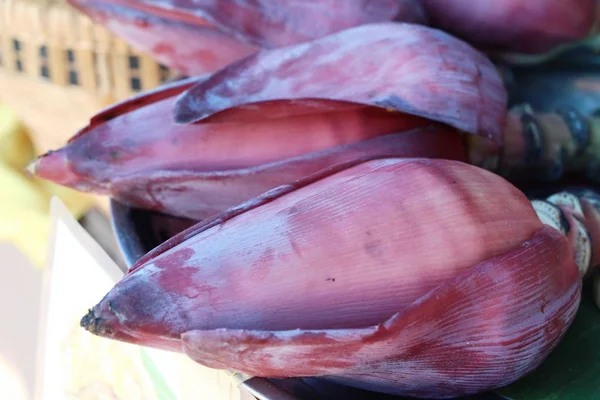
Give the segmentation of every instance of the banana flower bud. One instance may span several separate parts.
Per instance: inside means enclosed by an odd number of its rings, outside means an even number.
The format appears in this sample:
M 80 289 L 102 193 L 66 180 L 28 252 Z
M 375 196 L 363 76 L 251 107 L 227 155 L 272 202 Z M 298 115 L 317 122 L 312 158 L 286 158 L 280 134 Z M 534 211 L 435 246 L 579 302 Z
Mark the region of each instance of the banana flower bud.
M 198 220 L 222 211 L 271 189 L 340 163 L 377 157 L 422 157 L 467 160 L 461 131 L 501 142 L 502 124 L 506 111 L 506 95 L 500 76 L 489 60 L 467 44 L 440 31 L 418 25 L 395 23 L 382 23 L 357 27 L 305 44 L 261 52 L 214 74 L 177 82 L 131 99 L 102 112 L 64 147 L 41 157 L 29 168 L 35 175 L 79 190 L 109 195 L 126 204 Z
M 559 46 L 582 40 L 591 34 L 600 20 L 597 16 L 596 10 L 600 11 L 598 0 L 575 0 L 566 2 L 562 0 L 507 0 L 491 2 L 487 0 L 473 0 L 466 2 L 462 0 L 421 0 L 433 25 L 454 34 L 471 43 L 489 49 L 495 49 L 521 53 L 537 54 L 554 50 Z
M 214 24 L 201 18 L 179 20 L 174 18 L 167 12 L 161 14 L 139 7 L 142 2 L 134 1 L 75 0 L 68 0 L 68 3 L 117 36 L 125 40 L 128 44 L 149 55 L 155 60 L 185 75 L 201 75 L 215 71 L 224 66 L 256 52 L 259 48 L 247 42 L 241 41 L 215 28 Z
M 422 23 L 426 21 L 424 9 L 418 0 L 307 0 L 300 2 L 289 2 L 277 0 L 196 1 L 187 0 L 68 0 L 70 4 L 132 45 L 149 54 L 162 63 L 187 75 L 199 75 L 213 72 L 231 63 L 264 48 L 279 47 L 316 39 L 352 27 L 376 22 L 395 21 Z
M 469 394 L 504 386 L 536 368 L 555 347 L 573 321 L 581 296 L 580 254 L 590 247 L 577 247 L 577 234 L 568 236 L 549 219 L 538 217 L 537 210 L 521 191 L 497 175 L 466 163 L 448 160 L 386 158 L 340 165 L 289 185 L 283 186 L 198 224 L 167 241 L 138 261 L 118 284 L 80 321 L 83 327 L 102 337 L 184 353 L 201 365 L 269 377 L 298 377 L 315 376 L 360 388 L 401 395 L 440 398 Z M 556 208 L 571 222 L 579 219 L 562 199 Z

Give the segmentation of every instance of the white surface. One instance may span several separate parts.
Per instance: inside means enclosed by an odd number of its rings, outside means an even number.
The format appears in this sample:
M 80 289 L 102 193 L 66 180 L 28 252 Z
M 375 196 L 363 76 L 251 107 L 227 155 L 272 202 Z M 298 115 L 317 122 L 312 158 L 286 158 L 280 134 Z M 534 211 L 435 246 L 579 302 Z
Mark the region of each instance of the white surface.
M 39 312 L 41 280 L 41 271 L 35 268 L 23 253 L 15 246 L 7 242 L 0 242 L 0 369 L 0 398 L 14 400 L 29 400 L 33 398 L 35 375 L 35 359 Z
M 122 275 L 118 267 L 80 225 L 73 219 L 59 199 L 53 199 L 54 233 L 45 273 L 39 349 L 38 385 L 35 400 L 81 399 L 98 399 L 107 398 L 102 392 L 123 400 L 149 399 L 203 399 L 236 398 L 237 388 L 232 386 L 224 372 L 214 371 L 197 365 L 183 355 L 147 349 L 141 347 L 97 337 L 79 327 L 80 318 L 105 295 Z M 168 385 L 173 396 L 158 394 L 141 357 L 142 352 L 149 354 Z

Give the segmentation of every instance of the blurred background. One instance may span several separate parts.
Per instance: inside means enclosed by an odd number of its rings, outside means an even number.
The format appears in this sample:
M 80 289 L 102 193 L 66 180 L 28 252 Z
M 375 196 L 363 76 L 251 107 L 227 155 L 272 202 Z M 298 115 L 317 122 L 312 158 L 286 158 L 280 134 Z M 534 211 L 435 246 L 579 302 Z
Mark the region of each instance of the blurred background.
M 47 261 L 51 229 L 50 198 L 56 195 L 66 204 L 72 214 L 119 266 L 124 267 L 109 223 L 107 198 L 84 195 L 28 176 L 25 168 L 36 156 L 59 147 L 89 122 L 90 117 L 103 108 L 138 92 L 156 87 L 174 76 L 170 70 L 137 51 L 66 4 L 65 0 L 0 0 L 0 292 L 2 296 L 0 340 L 0 398 L 17 400 L 34 398 L 36 346 L 38 331 L 43 272 Z
M 108 222 L 108 198 L 92 197 L 27 176 L 26 167 L 35 156 L 60 147 L 89 121 L 90 117 L 106 106 L 129 97 L 137 92 L 153 88 L 170 79 L 173 73 L 144 54 L 137 51 L 71 7 L 63 0 L 0 0 L 0 182 L 0 240 L 12 243 L 39 268 L 44 264 L 49 221 L 49 198 L 53 195 L 59 196 L 87 229 L 96 237 L 116 261 L 121 262 Z

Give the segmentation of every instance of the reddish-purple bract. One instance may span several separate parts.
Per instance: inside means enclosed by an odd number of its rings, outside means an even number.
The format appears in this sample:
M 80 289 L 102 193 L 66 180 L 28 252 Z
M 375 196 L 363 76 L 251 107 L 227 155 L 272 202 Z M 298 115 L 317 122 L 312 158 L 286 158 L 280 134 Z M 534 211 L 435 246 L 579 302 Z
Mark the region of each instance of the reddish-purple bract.
M 196 17 L 193 21 L 182 21 L 151 13 L 146 10 L 140 10 L 136 8 L 135 2 L 125 2 L 130 4 L 124 5 L 117 2 L 98 0 L 68 0 L 71 4 L 119 37 L 134 47 L 153 56 L 159 62 L 186 75 L 201 75 L 215 71 L 231 63 L 256 52 L 259 48 L 247 42 L 239 40 L 217 29 L 209 22 Z
M 481 135 L 501 144 L 506 108 L 507 94 L 499 74 L 489 59 L 465 43 L 441 31 L 418 25 L 391 22 L 366 25 L 346 30 L 312 42 L 276 49 L 263 51 L 225 68 L 181 95 L 176 106 L 176 120 L 182 124 L 205 120 L 220 112 L 242 106 L 254 105 L 257 113 L 261 112 L 261 103 L 278 100 L 319 99 L 324 106 L 329 104 L 327 100 L 350 102 L 412 114 L 447 124 L 469 133 Z
M 322 376 L 353 385 L 391 393 L 439 397 L 477 392 L 509 383 L 537 366 L 558 342 L 570 324 L 579 303 L 581 282 L 567 238 L 553 228 L 544 228 L 526 197 L 513 186 L 492 173 L 459 162 L 421 159 L 385 159 L 356 164 L 284 187 L 186 231 L 140 261 L 81 322 L 92 332 L 113 339 L 186 353 L 196 361 L 210 367 L 231 369 L 262 376 Z M 336 246 L 321 246 L 328 241 Z
M 389 23 L 365 26 L 304 45 L 266 51 L 214 74 L 186 80 L 138 96 L 101 112 L 63 148 L 42 156 L 30 168 L 39 177 L 83 191 L 109 195 L 130 205 L 197 220 L 222 211 L 277 186 L 289 183 L 339 163 L 383 157 L 424 157 L 466 160 L 461 137 L 455 128 L 500 142 L 506 105 L 506 93 L 494 68 L 486 58 L 467 45 L 439 31 L 415 25 Z M 179 123 L 173 119 L 183 110 L 193 123 Z M 438 128 L 410 132 L 410 136 L 399 135 L 414 129 L 434 125 Z
M 142 0 L 135 2 L 137 7 L 143 6 L 154 9 L 156 13 L 175 15 L 182 19 L 194 16 L 212 23 L 224 32 L 242 40 L 253 43 L 262 48 L 275 48 L 312 40 L 352 27 L 371 23 L 389 21 L 398 21 L 423 24 L 428 21 L 420 0 L 246 0 L 226 1 L 202 0 Z M 132 3 L 132 0 L 108 0 L 113 2 Z
M 234 61 L 238 60 L 263 48 L 279 47 L 311 40 L 358 25 L 392 20 L 419 23 L 426 23 L 425 12 L 419 0 L 314 0 L 292 1 L 266 0 L 207 1 L 173 0 L 161 1 L 143 0 L 68 0 L 71 4 L 130 44 L 151 55 L 164 64 L 185 74 L 196 75 L 215 71 Z
M 198 362 L 213 368 L 230 369 L 272 378 L 318 376 L 351 386 L 387 393 L 424 398 L 451 398 L 506 386 L 538 367 L 560 341 L 573 321 L 581 298 L 581 282 L 565 237 L 552 228 L 545 227 L 521 245 L 510 251 L 484 261 L 433 290 L 384 322 L 368 328 L 276 331 L 219 329 L 190 331 L 182 335 L 185 353 Z
M 504 0 L 500 1 L 480 0 L 421 0 L 431 19 L 432 24 L 456 35 L 471 43 L 485 47 L 528 53 L 538 53 L 551 50 L 557 46 L 585 38 L 590 33 L 596 18 L 595 8 L 598 4 L 597 0 Z

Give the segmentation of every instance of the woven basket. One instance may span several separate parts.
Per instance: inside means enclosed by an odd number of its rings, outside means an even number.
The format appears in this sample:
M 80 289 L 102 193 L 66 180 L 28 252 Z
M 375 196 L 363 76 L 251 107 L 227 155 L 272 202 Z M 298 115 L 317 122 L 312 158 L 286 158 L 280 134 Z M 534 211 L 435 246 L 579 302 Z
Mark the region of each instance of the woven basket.
M 105 106 L 128 97 L 140 91 L 153 88 L 172 77 L 172 72 L 128 45 L 61 0 L 0 0 L 0 101 L 13 107 L 33 133 L 37 151 L 42 152 L 60 146 L 77 130 L 86 124 L 90 117 Z
M 103 108 L 143 90 L 151 89 L 176 75 L 146 55 L 135 50 L 101 26 L 95 24 L 87 17 L 68 5 L 65 0 L 0 0 L 0 103 L 7 105 L 15 111 L 29 132 L 37 153 L 41 154 L 64 145 L 69 138 L 88 123 L 90 118 Z M 97 205 L 104 213 L 108 214 L 108 198 L 94 196 Z

